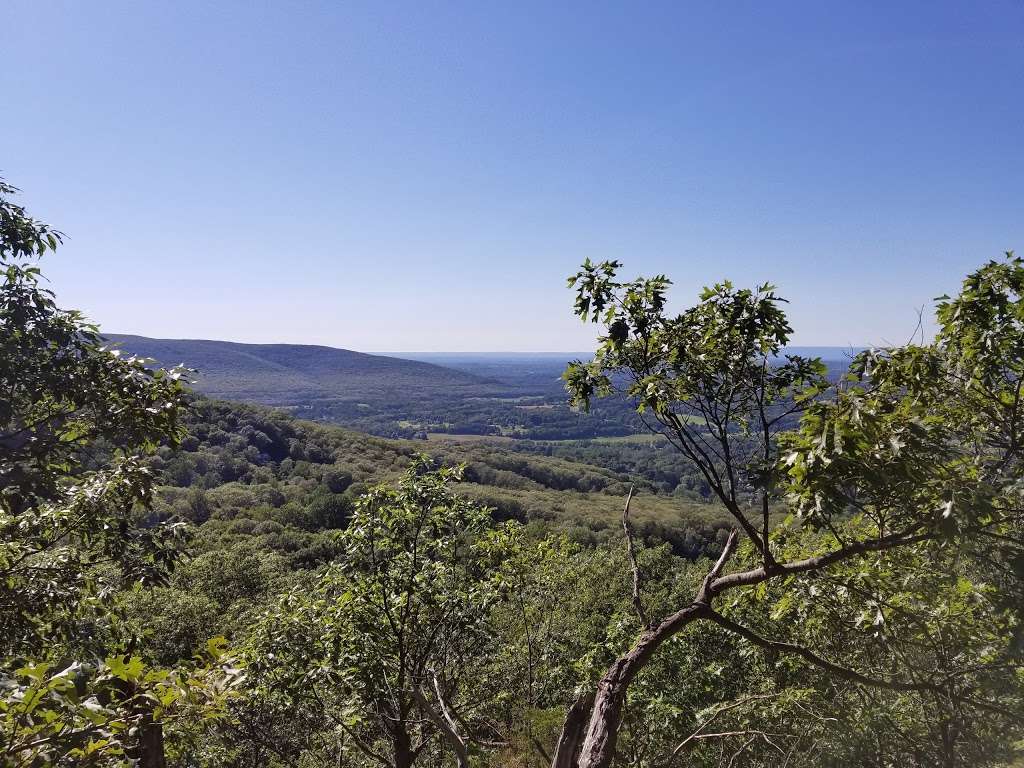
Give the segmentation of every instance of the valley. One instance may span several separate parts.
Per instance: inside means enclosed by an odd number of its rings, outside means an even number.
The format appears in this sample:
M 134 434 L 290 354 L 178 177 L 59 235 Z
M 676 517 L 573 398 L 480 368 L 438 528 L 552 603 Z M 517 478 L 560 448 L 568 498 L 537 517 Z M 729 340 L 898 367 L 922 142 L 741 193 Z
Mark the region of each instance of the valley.
M 544 441 L 645 438 L 650 432 L 636 412 L 634 404 L 618 397 L 595 402 L 589 414 L 570 409 L 562 375 L 572 354 L 433 353 L 414 355 L 407 358 L 362 353 L 329 347 L 287 344 L 244 344 L 225 341 L 156 339 L 132 335 L 106 334 L 105 338 L 125 352 L 154 359 L 157 365 L 168 366 L 183 362 L 194 371 L 194 388 L 206 396 L 279 407 L 301 418 L 340 425 L 378 436 L 423 440 L 456 439 L 468 442 L 477 438 Z M 844 371 L 852 351 L 842 347 L 796 348 L 791 353 L 820 355 L 836 377 Z

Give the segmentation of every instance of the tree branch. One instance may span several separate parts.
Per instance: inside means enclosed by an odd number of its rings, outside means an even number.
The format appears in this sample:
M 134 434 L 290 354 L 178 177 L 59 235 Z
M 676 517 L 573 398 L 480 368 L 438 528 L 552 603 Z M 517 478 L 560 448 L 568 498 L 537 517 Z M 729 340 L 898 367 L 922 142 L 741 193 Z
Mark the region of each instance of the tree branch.
M 775 576 L 813 571 L 866 553 L 883 551 L 930 540 L 936 535 L 932 533 L 913 534 L 913 530 L 917 530 L 919 527 L 881 538 L 860 541 L 820 555 L 786 563 L 777 564 L 769 568 L 763 566 L 746 571 L 729 574 L 718 578 L 709 586 L 713 595 L 734 587 L 755 585 Z
M 459 768 L 468 768 L 469 760 L 466 742 L 458 732 L 455 722 L 444 700 L 436 674 L 430 671 L 434 690 L 440 711 L 434 709 L 427 698 L 417 686 L 412 686 L 412 694 L 428 718 L 440 731 L 447 742 L 452 746 Z
M 723 706 L 719 708 L 702 724 L 689 736 L 678 745 L 670 755 L 670 759 L 676 757 L 688 744 L 694 740 L 716 736 L 721 734 L 703 734 L 704 729 L 710 726 L 721 714 L 754 701 L 758 701 L 770 698 L 776 698 L 782 694 L 774 693 L 747 697 Z
M 712 598 L 716 591 L 713 586 L 719 579 L 721 572 L 736 546 L 738 535 L 736 529 L 731 529 L 722 552 L 714 565 L 705 576 L 701 587 L 696 598 L 697 603 L 709 606 Z
M 630 504 L 634 490 L 631 484 L 622 516 L 622 526 L 625 534 L 627 546 L 627 552 L 632 572 L 632 604 L 642 625 L 647 628 L 650 624 L 643 606 L 640 594 L 640 586 L 641 576 L 639 567 L 636 557 L 633 535 L 629 520 Z
M 728 619 L 713 610 L 709 610 L 706 615 L 713 622 L 755 644 L 766 649 L 795 654 L 815 665 L 841 678 L 864 685 L 898 691 L 928 691 L 945 694 L 945 689 L 938 685 L 926 682 L 916 683 L 875 678 L 828 661 L 807 648 L 793 643 L 770 640 L 759 635 L 752 630 Z

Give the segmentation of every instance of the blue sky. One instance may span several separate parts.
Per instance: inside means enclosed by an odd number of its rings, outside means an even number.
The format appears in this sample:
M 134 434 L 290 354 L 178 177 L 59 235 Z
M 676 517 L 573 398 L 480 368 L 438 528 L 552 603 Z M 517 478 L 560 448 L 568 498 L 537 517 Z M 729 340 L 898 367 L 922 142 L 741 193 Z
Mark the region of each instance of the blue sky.
M 701 285 L 726 277 L 745 285 L 771 279 L 789 299 L 797 344 L 871 344 L 905 340 L 916 324 L 915 312 L 980 262 L 1024 242 L 1024 5 L 1018 2 L 702 3 L 346 3 L 66 2 L 7 0 L 0 9 L 4 114 L 0 124 L 0 173 L 23 190 L 28 209 L 68 232 L 68 245 L 44 266 L 63 305 L 81 308 L 107 330 L 158 336 L 319 343 L 368 351 L 587 350 L 594 333 L 573 318 L 565 279 L 585 257 L 621 259 L 629 275 L 667 272 L 678 306 L 690 301 Z

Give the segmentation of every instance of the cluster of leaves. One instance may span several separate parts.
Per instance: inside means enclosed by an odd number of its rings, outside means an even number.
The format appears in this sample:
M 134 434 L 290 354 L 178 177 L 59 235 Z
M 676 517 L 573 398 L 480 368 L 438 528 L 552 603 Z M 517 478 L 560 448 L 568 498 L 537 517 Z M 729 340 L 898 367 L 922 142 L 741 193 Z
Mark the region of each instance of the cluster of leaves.
M 13 676 L 0 681 L 8 692 L 0 701 L 0 726 L 6 737 L 4 765 L 144 765 L 156 763 L 165 756 L 164 733 L 182 720 L 194 729 L 194 724 L 228 716 L 227 703 L 233 697 L 244 674 L 227 652 L 224 638 L 213 638 L 207 642 L 205 650 L 190 667 L 164 668 L 145 664 L 141 657 L 127 654 L 70 663 L 46 661 L 29 662 L 13 671 Z

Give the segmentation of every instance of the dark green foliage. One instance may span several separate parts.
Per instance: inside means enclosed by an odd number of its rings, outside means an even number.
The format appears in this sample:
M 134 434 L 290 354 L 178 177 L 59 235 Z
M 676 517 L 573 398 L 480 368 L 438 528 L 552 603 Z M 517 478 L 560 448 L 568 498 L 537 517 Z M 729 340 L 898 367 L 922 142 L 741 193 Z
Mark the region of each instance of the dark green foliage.
M 150 502 L 153 479 L 139 459 L 162 440 L 174 445 L 180 437 L 179 420 L 183 391 L 178 381 L 181 373 L 148 370 L 140 359 L 117 355 L 102 345 L 95 327 L 86 323 L 79 313 L 58 309 L 50 291 L 41 287 L 40 269 L 30 259 L 56 247 L 61 236 L 30 218 L 7 198 L 16 191 L 0 181 L 0 268 L 4 276 L 0 291 L 0 405 L 0 580 L 0 647 L 6 652 L 36 652 L 73 631 L 75 616 L 89 596 L 103 590 L 93 566 L 112 562 L 120 566 L 122 579 L 155 582 L 166 576 L 176 555 L 173 540 L 178 532 L 174 526 L 141 527 L 141 508 Z M 110 459 L 93 472 L 78 462 L 81 451 L 100 442 Z
M 176 445 L 181 435 L 179 416 L 184 405 L 180 371 L 150 370 L 142 360 L 110 350 L 79 313 L 58 308 L 50 291 L 44 288 L 36 260 L 59 245 L 60 234 L 31 219 L 10 198 L 17 190 L 0 181 L 0 392 L 0 568 L 0 757 L 4 765 L 126 764 L 161 757 L 160 721 L 188 708 L 214 716 L 223 687 L 235 676 L 193 663 L 165 669 L 152 668 L 134 651 L 136 642 L 112 596 L 131 584 L 144 600 L 153 596 L 145 588 L 165 582 L 181 554 L 182 526 L 157 521 L 150 515 L 154 477 L 144 458 L 160 444 Z M 220 657 L 222 648 L 215 643 L 209 655 Z M 199 605 L 196 615 L 202 622 L 208 615 Z

